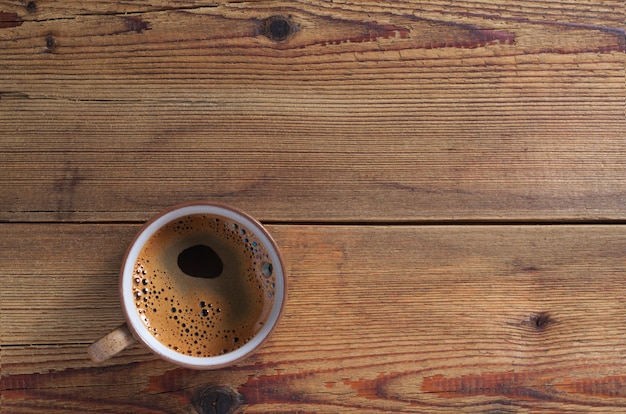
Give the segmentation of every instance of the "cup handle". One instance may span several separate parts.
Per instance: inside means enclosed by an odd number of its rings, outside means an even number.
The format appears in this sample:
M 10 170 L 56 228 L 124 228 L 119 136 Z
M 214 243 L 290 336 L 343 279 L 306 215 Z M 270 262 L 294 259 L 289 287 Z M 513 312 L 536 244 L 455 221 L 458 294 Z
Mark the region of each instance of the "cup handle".
M 88 354 L 92 361 L 98 363 L 104 362 L 128 347 L 137 342 L 136 340 L 129 330 L 127 325 L 123 324 L 91 345 L 88 350 Z

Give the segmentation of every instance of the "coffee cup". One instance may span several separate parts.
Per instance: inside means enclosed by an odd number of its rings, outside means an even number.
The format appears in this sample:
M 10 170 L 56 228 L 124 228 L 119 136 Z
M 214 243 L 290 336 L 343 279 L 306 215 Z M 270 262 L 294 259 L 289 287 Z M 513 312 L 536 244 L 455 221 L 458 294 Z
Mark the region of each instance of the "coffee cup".
M 193 203 L 176 206 L 160 213 L 141 228 L 126 251 L 119 276 L 119 294 L 126 322 L 90 346 L 88 353 L 94 362 L 102 363 L 138 341 L 161 358 L 184 367 L 199 369 L 216 369 L 230 365 L 249 356 L 265 342 L 277 324 L 283 309 L 286 297 L 286 278 L 283 261 L 277 245 L 266 229 L 256 220 L 242 211 L 225 205 L 210 203 Z

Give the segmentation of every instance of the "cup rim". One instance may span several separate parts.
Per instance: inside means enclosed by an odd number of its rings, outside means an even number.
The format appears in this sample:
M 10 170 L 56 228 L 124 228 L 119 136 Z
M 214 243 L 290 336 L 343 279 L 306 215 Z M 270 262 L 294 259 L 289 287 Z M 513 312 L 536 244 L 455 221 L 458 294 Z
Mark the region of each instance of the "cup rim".
M 128 327 L 135 338 L 159 357 L 180 366 L 196 369 L 216 369 L 232 365 L 256 352 L 269 338 L 282 316 L 287 297 L 287 281 L 283 257 L 275 241 L 271 235 L 259 221 L 240 209 L 223 203 L 199 201 L 178 204 L 161 211 L 146 222 L 136 233 L 126 250 L 121 266 L 119 278 L 119 297 Z M 252 231 L 266 249 L 272 261 L 276 282 L 275 299 L 267 321 L 264 326 L 251 340 L 241 347 L 228 353 L 215 356 L 203 357 L 191 356 L 174 351 L 154 337 L 146 328 L 136 311 L 135 299 L 132 294 L 132 285 L 137 258 L 146 241 L 159 229 L 171 221 L 192 214 L 212 214 L 232 220 Z

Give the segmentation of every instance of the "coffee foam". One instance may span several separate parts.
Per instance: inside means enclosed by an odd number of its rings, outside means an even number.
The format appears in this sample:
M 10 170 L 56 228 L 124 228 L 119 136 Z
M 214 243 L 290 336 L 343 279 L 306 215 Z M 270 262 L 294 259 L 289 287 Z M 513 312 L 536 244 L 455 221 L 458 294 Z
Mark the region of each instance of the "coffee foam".
M 163 344 L 178 353 L 200 357 L 213 356 L 230 352 L 244 345 L 261 330 L 267 320 L 273 305 L 276 281 L 273 272 L 273 265 L 266 249 L 252 232 L 241 225 L 217 216 L 197 214 L 178 219 L 167 224 L 150 237 L 141 250 L 134 269 L 133 291 L 137 313 L 151 334 Z M 224 267 L 221 275 L 213 279 L 196 278 L 187 275 L 178 267 L 176 259 L 181 252 L 195 245 L 205 245 L 214 250 L 222 260 Z

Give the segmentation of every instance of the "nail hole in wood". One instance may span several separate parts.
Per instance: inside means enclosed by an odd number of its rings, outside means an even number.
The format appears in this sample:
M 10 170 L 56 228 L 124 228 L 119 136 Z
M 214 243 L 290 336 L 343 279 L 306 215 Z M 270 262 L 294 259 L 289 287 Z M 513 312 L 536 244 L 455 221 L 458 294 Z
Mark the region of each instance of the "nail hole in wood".
M 37 4 L 33 1 L 29 1 L 26 6 L 26 10 L 30 13 L 33 13 L 37 11 Z

